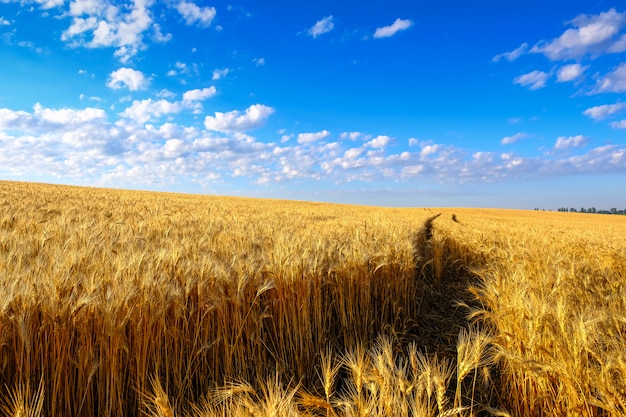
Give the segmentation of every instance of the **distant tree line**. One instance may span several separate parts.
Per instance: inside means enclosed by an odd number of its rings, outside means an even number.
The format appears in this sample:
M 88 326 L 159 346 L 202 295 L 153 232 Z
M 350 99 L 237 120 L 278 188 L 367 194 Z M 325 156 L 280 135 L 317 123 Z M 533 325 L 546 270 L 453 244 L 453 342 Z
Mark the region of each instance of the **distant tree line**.
M 557 211 L 562 212 L 588 213 L 597 214 L 609 214 L 626 215 L 626 209 L 620 210 L 616 208 L 612 208 L 609 210 L 597 210 L 593 207 L 586 209 L 583 206 L 579 211 L 575 208 L 570 208 L 562 207 L 557 209 Z M 535 210 L 540 210 L 539 208 L 535 208 Z

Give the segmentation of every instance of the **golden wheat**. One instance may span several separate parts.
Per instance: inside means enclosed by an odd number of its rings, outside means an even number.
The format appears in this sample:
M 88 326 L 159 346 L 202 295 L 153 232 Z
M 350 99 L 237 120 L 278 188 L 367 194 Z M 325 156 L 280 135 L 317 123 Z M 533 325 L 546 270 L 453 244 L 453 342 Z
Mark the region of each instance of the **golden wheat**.
M 444 416 L 451 415 L 582 416 L 626 416 L 626 218 L 617 216 L 469 209 L 398 209 L 82 188 L 0 181 L 0 412 L 6 415 L 85 416 Z

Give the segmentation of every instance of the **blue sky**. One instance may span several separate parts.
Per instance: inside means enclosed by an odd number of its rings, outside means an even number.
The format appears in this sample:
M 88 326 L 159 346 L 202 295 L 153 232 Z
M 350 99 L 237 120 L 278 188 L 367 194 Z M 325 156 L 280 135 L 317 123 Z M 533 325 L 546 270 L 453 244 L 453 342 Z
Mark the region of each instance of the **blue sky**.
M 626 7 L 607 1 L 456 1 L 424 2 L 410 1 L 332 2 L 187 1 L 0 0 L 0 179 L 211 194 L 295 199 L 389 206 L 445 206 L 527 208 L 589 207 L 626 208 Z

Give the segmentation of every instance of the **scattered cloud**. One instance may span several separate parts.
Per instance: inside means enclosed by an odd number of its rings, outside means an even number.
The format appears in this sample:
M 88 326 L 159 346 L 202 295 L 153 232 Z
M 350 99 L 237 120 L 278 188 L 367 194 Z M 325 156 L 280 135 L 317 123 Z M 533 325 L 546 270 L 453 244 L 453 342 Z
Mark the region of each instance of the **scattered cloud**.
M 56 109 L 45 108 L 41 104 L 37 103 L 34 107 L 34 118 L 44 122 L 61 125 L 77 125 L 95 121 L 96 120 L 102 120 L 106 119 L 106 114 L 102 109 L 92 108 L 86 108 L 82 110 L 76 110 L 68 108 Z
M 64 0 L 35 0 L 35 2 L 40 4 L 43 9 L 49 9 L 60 6 L 64 4 Z
M 167 89 L 163 89 L 155 93 L 155 96 L 161 98 L 171 98 L 176 97 L 176 93 L 173 92 Z
M 334 26 L 333 17 L 332 15 L 325 17 L 318 21 L 308 30 L 308 34 L 314 38 L 316 38 L 321 35 L 329 32 L 333 30 Z
M 522 55 L 527 52 L 529 44 L 525 42 L 517 48 L 512 51 L 503 53 L 495 56 L 492 60 L 495 62 L 499 62 L 500 60 L 505 59 L 509 61 L 513 61 L 520 57 Z
M 608 11 L 595 15 L 580 14 L 569 23 L 574 27 L 566 30 L 560 37 L 547 41 L 542 41 L 533 46 L 530 52 L 543 54 L 553 61 L 572 59 L 578 59 L 586 55 L 596 56 L 607 53 L 614 53 L 626 51 L 626 39 L 623 35 L 619 36 L 621 30 L 626 24 L 626 13 L 619 13 L 613 8 Z
M 188 25 L 197 25 L 204 28 L 209 27 L 216 15 L 216 9 L 213 7 L 198 7 L 195 3 L 183 0 L 176 5 L 176 9 L 181 15 Z
M 604 105 L 596 106 L 586 109 L 583 114 L 595 120 L 601 120 L 626 108 L 626 103 L 615 103 L 617 104 Z
M 136 122 L 141 124 L 145 123 L 154 118 L 159 118 L 165 115 L 177 113 L 183 110 L 179 102 L 172 102 L 162 99 L 155 101 L 151 99 L 146 99 L 144 100 L 134 100 L 131 106 L 125 109 L 120 115 L 122 117 L 134 120 Z
M 365 143 L 364 147 L 365 146 L 377 149 L 379 148 L 383 148 L 388 145 L 391 139 L 389 136 L 381 135 L 380 135 Z
M 564 136 L 558 137 L 554 147 L 555 150 L 566 150 L 572 148 L 578 148 L 586 146 L 590 139 L 582 135 L 573 136 L 565 137 Z
M 241 132 L 259 127 L 263 124 L 266 119 L 274 112 L 274 108 L 259 104 L 255 104 L 247 108 L 243 114 L 239 111 L 235 110 L 227 113 L 215 112 L 215 116 L 206 116 L 204 124 L 208 130 L 226 132 Z
M 565 65 L 559 68 L 557 72 L 557 82 L 566 82 L 575 80 L 581 77 L 588 66 L 583 66 L 577 63 L 573 64 Z
M 154 25 L 153 23 L 153 33 L 152 37 L 155 42 L 160 43 L 166 43 L 172 40 L 173 36 L 171 33 L 163 34 L 161 30 L 161 26 L 159 24 L 155 23 Z
M 212 76 L 212 80 L 218 80 L 226 76 L 230 71 L 230 69 L 228 68 L 225 68 L 221 69 L 215 69 L 213 72 Z
M 404 19 L 397 18 L 391 25 L 377 28 L 374 34 L 374 38 L 384 38 L 394 36 L 397 32 L 405 30 L 409 28 L 413 25 L 412 21 L 408 19 Z
M 330 132 L 326 130 L 321 131 L 313 133 L 302 133 L 298 134 L 297 138 L 297 142 L 300 144 L 309 144 L 318 141 L 327 137 L 330 136 Z
M 217 91 L 215 87 L 211 85 L 211 87 L 201 89 L 197 89 L 186 91 L 183 95 L 183 102 L 203 101 L 207 99 L 216 95 Z
M 265 65 L 266 61 L 265 62 L 265 58 L 261 57 L 259 58 L 254 58 L 253 61 L 257 67 Z
M 344 140 L 346 139 L 353 140 L 353 141 L 357 139 L 361 136 L 362 136 L 362 133 L 357 131 L 352 131 L 354 132 L 342 132 L 339 137 Z
M 4 16 L 0 16 L 0 26 L 9 26 L 11 24 L 9 20 L 5 19 Z
M 619 93 L 626 92 L 626 62 L 620 65 L 610 73 L 598 80 L 594 91 L 595 93 L 608 92 L 614 92 Z
M 109 81 L 107 82 L 107 86 L 112 89 L 116 89 L 126 88 L 132 91 L 144 90 L 148 87 L 149 81 L 142 72 L 129 68 L 123 67 L 109 74 Z
M 503 137 L 501 140 L 501 144 L 504 145 L 511 144 L 515 143 L 521 139 L 527 138 L 529 135 L 523 132 L 519 132 L 511 136 Z
M 514 83 L 527 87 L 531 90 L 539 89 L 545 87 L 547 81 L 550 77 L 550 74 L 542 71 L 535 70 L 529 73 L 524 74 L 515 78 Z
M 617 129 L 626 129 L 626 119 L 622 119 L 624 120 L 616 121 L 611 123 L 610 126 Z
M 426 157 L 435 153 L 439 150 L 440 146 L 441 145 L 435 144 L 429 144 L 427 145 L 423 145 L 420 152 L 420 156 L 425 157 Z
M 112 47 L 117 48 L 114 54 L 121 62 L 126 63 L 140 50 L 144 49 L 143 33 L 152 27 L 153 20 L 149 10 L 150 2 L 139 0 L 135 0 L 129 8 L 123 8 L 104 2 L 99 2 L 88 0 L 78 0 L 70 3 L 69 14 L 72 18 L 72 23 L 61 35 L 62 40 L 69 43 L 70 47 L 105 48 Z M 64 3 L 64 0 L 59 0 L 59 5 Z
M 144 185 L 190 183 L 207 186 L 222 178 L 241 177 L 259 185 L 306 179 L 326 179 L 337 182 L 427 179 L 434 182 L 461 184 L 475 182 L 494 182 L 525 178 L 545 178 L 563 175 L 588 174 L 626 173 L 626 148 L 622 145 L 607 145 L 584 150 L 588 140 L 582 135 L 558 138 L 554 149 L 567 151 L 530 157 L 510 152 L 498 154 L 487 151 L 463 149 L 450 145 L 412 141 L 421 148 L 415 152 L 394 152 L 384 146 L 390 143 L 390 137 L 379 135 L 357 147 L 352 141 L 335 142 L 324 131 L 311 133 L 304 143 L 289 140 L 279 143 L 266 143 L 241 132 L 261 123 L 273 109 L 258 105 L 252 106 L 244 112 L 222 113 L 224 117 L 208 117 L 207 130 L 159 119 L 183 110 L 182 102 L 151 99 L 133 102 L 124 112 L 122 119 L 110 123 L 103 110 L 89 107 L 78 109 L 63 108 L 55 109 L 36 104 L 31 112 L 0 108 L 0 172 L 16 175 L 51 175 L 97 185 Z

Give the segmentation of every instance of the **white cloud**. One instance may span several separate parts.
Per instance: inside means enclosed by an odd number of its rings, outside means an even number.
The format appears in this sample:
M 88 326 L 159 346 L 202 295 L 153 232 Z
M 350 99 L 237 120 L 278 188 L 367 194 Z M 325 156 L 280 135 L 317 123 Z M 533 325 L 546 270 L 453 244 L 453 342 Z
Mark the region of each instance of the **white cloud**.
M 225 68 L 221 69 L 215 69 L 213 72 L 212 76 L 212 80 L 218 80 L 226 76 L 230 71 L 230 69 L 228 68 Z
M 545 87 L 546 81 L 550 78 L 550 74 L 542 71 L 536 70 L 529 73 L 524 74 L 515 78 L 514 83 L 522 85 L 527 87 L 531 90 L 539 89 Z
M 155 93 L 155 96 L 161 98 L 172 98 L 176 96 L 177 95 L 173 92 L 167 89 L 163 89 Z
M 45 108 L 38 103 L 34 107 L 34 116 L 42 121 L 63 125 L 74 125 L 86 123 L 101 119 L 105 119 L 106 117 L 104 110 L 95 108 L 86 108 L 83 110 L 76 110 L 68 108 L 58 109 L 53 109 Z
M 257 67 L 265 65 L 266 61 L 265 62 L 265 58 L 261 57 L 259 58 L 254 58 L 253 61 Z
M 106 2 L 95 0 L 75 0 L 70 2 L 69 7 L 69 14 L 72 16 L 93 15 L 97 15 L 101 13 L 105 10 L 107 6 Z M 111 13 L 114 12 L 112 8 Z
M 617 129 L 626 129 L 626 119 L 622 119 L 624 120 L 616 121 L 611 123 L 610 126 Z
M 499 62 L 503 58 L 508 60 L 509 61 L 513 61 L 515 60 L 525 53 L 528 49 L 528 43 L 524 43 L 514 50 L 510 52 L 506 52 L 495 56 L 492 60 L 495 62 Z
M 209 27 L 216 15 L 216 9 L 213 7 L 199 7 L 194 3 L 183 0 L 179 3 L 176 6 L 177 11 L 182 15 L 188 25 L 196 24 L 201 27 Z
M 558 137 L 554 147 L 554 149 L 559 150 L 564 150 L 572 148 L 578 148 L 586 146 L 589 140 L 590 139 L 582 135 L 573 136 L 565 137 L 564 136 Z
M 613 71 L 597 81 L 596 87 L 594 91 L 595 93 L 606 92 L 615 92 L 617 93 L 626 92 L 626 62 L 620 65 Z
M 11 24 L 9 20 L 5 19 L 4 16 L 0 16 L 0 26 L 9 26 Z
M 609 53 L 620 53 L 626 51 L 626 34 L 624 34 L 607 49 L 608 54 Z
M 332 15 L 325 17 L 318 21 L 308 30 L 308 34 L 314 38 L 316 38 L 321 35 L 329 32 L 333 30 L 334 26 L 333 17 Z
M 173 37 L 172 33 L 163 34 L 161 30 L 161 26 L 159 24 L 155 23 L 154 25 L 153 23 L 153 40 L 158 43 L 166 43 L 170 41 Z
M 255 104 L 247 108 L 243 114 L 236 110 L 226 113 L 216 112 L 214 116 L 206 116 L 204 123 L 205 127 L 210 130 L 226 132 L 241 132 L 259 127 L 263 124 L 266 119 L 274 112 L 274 108 L 259 104 Z
M 153 22 L 149 8 L 151 4 L 149 0 L 133 0 L 131 7 L 123 8 L 102 2 L 90 0 L 76 0 L 70 3 L 69 13 L 72 17 L 72 22 L 69 28 L 62 33 L 61 40 L 69 42 L 72 47 L 82 46 L 89 48 L 97 48 L 114 47 L 118 48 L 113 54 L 123 62 L 127 62 L 140 50 L 145 48 L 143 41 L 143 33 L 152 27 Z M 64 0 L 59 0 L 62 4 Z
M 64 0 L 34 0 L 38 3 L 45 9 L 48 9 L 60 6 L 64 4 Z
M 307 144 L 318 141 L 327 137 L 330 136 L 330 132 L 326 130 L 321 131 L 313 133 L 304 133 L 298 134 L 297 138 L 297 142 L 300 144 Z
M 147 88 L 149 81 L 142 72 L 129 68 L 123 67 L 109 74 L 109 80 L 106 85 L 110 88 L 115 89 L 127 88 L 131 91 L 143 90 Z
M 408 19 L 402 20 L 404 19 L 397 18 L 391 25 L 377 28 L 374 34 L 374 38 L 382 38 L 394 36 L 397 32 L 405 30 L 409 28 L 413 25 L 412 21 Z
M 183 183 L 209 187 L 218 179 L 224 181 L 237 176 L 250 183 L 267 184 L 306 179 L 316 180 L 323 179 L 336 183 L 389 181 L 410 181 L 417 178 L 430 182 L 455 184 L 514 181 L 522 179 L 543 179 L 556 176 L 580 174 L 626 174 L 626 150 L 623 145 L 607 145 L 570 154 L 566 152 L 549 152 L 539 156 L 526 156 L 510 152 L 499 155 L 488 151 L 415 141 L 422 149 L 418 152 L 394 152 L 388 147 L 377 147 L 390 142 L 382 135 L 359 147 L 349 141 L 328 142 L 324 140 L 314 140 L 304 146 L 295 142 L 267 143 L 233 129 L 222 133 L 209 132 L 194 126 L 168 121 L 139 124 L 134 121 L 167 116 L 185 108 L 178 102 L 144 100 L 135 102 L 127 110 L 128 116 L 110 123 L 102 110 L 90 108 L 72 109 L 50 109 L 37 104 L 31 112 L 0 108 L 0 174 L 24 175 L 31 179 L 55 177 L 75 183 L 95 185 L 170 187 Z M 563 149 L 584 146 L 585 138 L 581 136 L 562 137 L 557 140 Z M 263 118 L 251 116 L 247 120 L 236 120 L 246 114 L 238 113 L 228 124 L 238 128 Z
M 528 134 L 521 132 L 520 132 L 511 136 L 503 137 L 500 144 L 504 145 L 511 144 L 515 143 L 521 139 L 527 138 Z
M 570 65 L 565 65 L 560 68 L 557 72 L 557 82 L 563 82 L 572 81 L 580 77 L 589 66 L 583 66 L 580 64 L 568 64 Z
M 626 103 L 618 103 L 614 104 L 595 106 L 587 109 L 582 113 L 595 120 L 601 120 L 609 116 L 618 112 L 626 107 Z
M 183 95 L 183 101 L 185 102 L 202 101 L 206 99 L 214 96 L 217 92 L 216 88 L 213 86 L 201 89 L 197 89 L 186 91 Z
M 371 147 L 376 149 L 381 148 L 383 148 L 388 145 L 391 139 L 389 136 L 381 135 L 380 135 L 365 143 L 364 146 L 366 146 Z
M 614 8 L 597 15 L 579 15 L 569 23 L 575 27 L 566 30 L 561 36 L 550 41 L 542 41 L 533 46 L 530 52 L 543 54 L 554 61 L 580 58 L 588 54 L 595 56 L 605 53 L 621 52 L 626 49 L 624 38 L 618 38 L 619 33 L 626 23 L 626 13 L 618 13 Z
M 355 140 L 359 138 L 363 134 L 360 132 L 354 131 L 352 132 L 342 132 L 340 135 L 340 139 L 344 139 Z
M 154 117 L 158 118 L 164 115 L 177 113 L 181 111 L 181 105 L 177 102 L 170 102 L 164 99 L 154 101 L 150 98 L 145 100 L 134 100 L 131 106 L 125 109 L 120 115 L 120 116 L 131 119 L 139 123 L 145 123 Z
M 431 145 L 426 145 L 422 146 L 422 148 L 420 152 L 420 156 L 425 157 L 435 153 L 439 150 L 439 145 L 435 144 Z
M 419 140 L 416 138 L 412 138 L 414 137 L 410 138 L 409 138 L 408 142 L 409 146 L 415 146 L 419 144 Z

